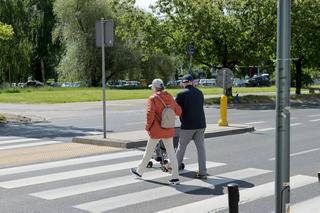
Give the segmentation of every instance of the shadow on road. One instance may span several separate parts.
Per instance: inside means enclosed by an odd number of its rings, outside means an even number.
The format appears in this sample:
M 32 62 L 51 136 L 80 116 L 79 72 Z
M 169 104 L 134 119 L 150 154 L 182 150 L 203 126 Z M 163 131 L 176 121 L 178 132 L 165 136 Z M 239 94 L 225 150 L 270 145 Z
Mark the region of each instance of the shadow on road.
M 233 180 L 226 178 L 224 183 L 218 183 L 222 180 L 221 179 L 209 178 L 204 182 L 206 182 L 213 185 L 210 188 L 206 187 L 200 187 L 196 185 L 185 185 L 183 181 L 180 185 L 178 185 L 174 186 L 162 181 L 150 180 L 145 180 L 143 181 L 164 186 L 168 186 L 168 185 L 174 188 L 177 190 L 187 194 L 198 195 L 221 195 L 225 194 L 225 189 L 229 183 L 234 183 L 238 184 L 239 188 L 239 189 L 244 188 L 251 188 L 255 186 L 255 185 L 249 182 L 241 180 Z M 223 177 L 220 178 L 224 179 Z
M 10 136 L 23 137 L 42 138 L 46 138 L 69 137 L 84 136 L 86 135 L 102 133 L 101 129 L 87 128 L 81 128 L 70 126 L 65 126 L 67 127 L 61 126 L 48 125 L 28 124 L 0 124 L 0 136 Z M 106 131 L 109 132 L 113 132 L 111 131 Z

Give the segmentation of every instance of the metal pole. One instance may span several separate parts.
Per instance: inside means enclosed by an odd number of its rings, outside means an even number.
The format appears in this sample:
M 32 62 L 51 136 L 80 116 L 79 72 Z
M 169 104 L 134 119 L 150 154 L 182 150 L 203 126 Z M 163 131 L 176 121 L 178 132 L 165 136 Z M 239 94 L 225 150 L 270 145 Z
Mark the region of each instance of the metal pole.
M 290 175 L 290 62 L 291 28 L 290 14 L 291 8 L 291 4 L 290 0 L 278 0 L 278 5 L 277 14 L 278 18 L 277 31 L 277 85 L 276 112 L 276 161 L 275 200 L 275 213 L 288 213 L 290 210 L 290 185 L 289 181 Z
M 237 184 L 233 183 L 227 185 L 228 189 L 228 195 L 229 209 L 229 213 L 237 213 L 239 212 L 238 208 L 238 204 L 240 199 L 239 192 L 239 188 Z
M 189 71 L 190 76 L 192 73 L 192 54 L 190 54 L 190 58 Z
M 227 84 L 226 86 L 227 79 L 225 78 L 227 78 L 226 74 L 226 70 L 223 70 L 223 94 L 226 95 L 227 95 Z
M 105 68 L 105 43 L 104 39 L 105 35 L 104 23 L 104 19 L 102 17 L 101 20 L 101 35 L 102 53 L 102 84 L 103 92 L 102 90 L 103 102 L 103 134 L 105 139 L 106 137 L 106 90 L 106 85 Z

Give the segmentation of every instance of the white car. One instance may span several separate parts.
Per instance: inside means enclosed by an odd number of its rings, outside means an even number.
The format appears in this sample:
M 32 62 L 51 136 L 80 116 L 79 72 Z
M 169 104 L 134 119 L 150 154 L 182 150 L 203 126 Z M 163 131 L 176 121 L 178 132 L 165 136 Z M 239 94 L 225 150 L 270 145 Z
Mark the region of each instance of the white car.
M 200 79 L 198 84 L 201 86 L 215 86 L 216 84 L 216 79 Z
M 246 82 L 247 81 L 243 79 L 239 79 L 235 78 L 233 81 L 233 86 L 238 87 L 244 87 Z

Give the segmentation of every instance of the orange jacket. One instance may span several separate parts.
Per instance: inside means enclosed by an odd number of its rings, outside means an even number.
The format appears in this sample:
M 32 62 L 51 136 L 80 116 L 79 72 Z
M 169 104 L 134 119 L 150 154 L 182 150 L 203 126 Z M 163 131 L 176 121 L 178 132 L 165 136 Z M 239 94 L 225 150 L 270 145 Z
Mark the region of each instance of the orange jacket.
M 151 95 L 148 99 L 147 112 L 146 111 L 147 122 L 146 120 L 145 130 L 148 131 L 149 136 L 154 139 L 167 138 L 173 137 L 175 134 L 175 129 L 173 128 L 166 128 L 166 129 L 161 127 L 161 120 L 160 122 L 162 112 L 164 108 L 164 106 L 159 97 L 155 97 L 158 95 L 162 98 L 166 105 L 170 105 L 170 106 L 175 112 L 177 116 L 180 116 L 182 111 L 180 107 L 176 102 L 171 94 L 166 91 L 160 91 L 155 94 Z

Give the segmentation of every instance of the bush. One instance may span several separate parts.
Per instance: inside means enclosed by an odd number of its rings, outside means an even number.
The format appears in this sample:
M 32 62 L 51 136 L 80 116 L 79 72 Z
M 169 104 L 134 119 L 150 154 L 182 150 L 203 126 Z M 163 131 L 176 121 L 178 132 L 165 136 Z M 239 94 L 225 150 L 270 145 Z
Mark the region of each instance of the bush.
M 0 114 L 0 123 L 5 122 L 6 121 L 6 117 L 4 115 Z

